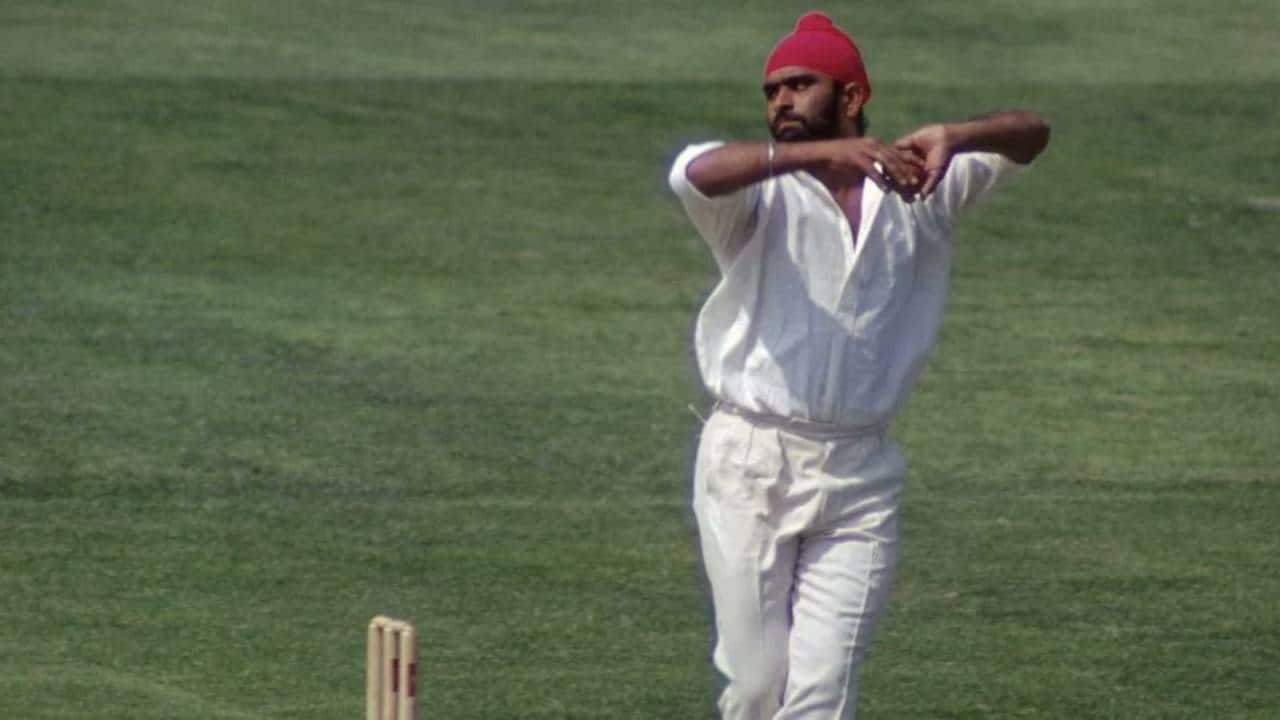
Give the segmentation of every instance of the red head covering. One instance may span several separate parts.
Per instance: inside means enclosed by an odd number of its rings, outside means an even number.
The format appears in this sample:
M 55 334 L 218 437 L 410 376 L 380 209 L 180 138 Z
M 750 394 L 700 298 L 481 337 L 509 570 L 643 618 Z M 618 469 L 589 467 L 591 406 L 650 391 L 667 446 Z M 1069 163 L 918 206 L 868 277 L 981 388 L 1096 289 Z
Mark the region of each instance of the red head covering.
M 842 82 L 858 84 L 863 90 L 864 102 L 870 98 L 871 89 L 864 64 L 856 46 L 850 37 L 824 14 L 815 11 L 807 13 L 800 17 L 793 32 L 783 37 L 774 48 L 767 60 L 764 71 L 766 75 L 779 68 L 790 66 L 799 66 L 820 72 Z

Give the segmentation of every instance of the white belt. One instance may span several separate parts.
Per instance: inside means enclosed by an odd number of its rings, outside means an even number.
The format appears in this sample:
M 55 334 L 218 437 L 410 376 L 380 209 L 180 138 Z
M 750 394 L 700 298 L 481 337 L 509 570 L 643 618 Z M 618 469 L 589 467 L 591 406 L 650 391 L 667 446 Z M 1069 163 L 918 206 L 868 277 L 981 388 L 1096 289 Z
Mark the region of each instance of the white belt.
M 887 428 L 887 423 L 880 423 L 862 426 L 850 426 L 791 417 L 783 417 L 749 410 L 725 401 L 716 401 L 713 410 L 742 418 L 756 425 L 765 427 L 783 429 L 802 435 L 820 438 L 866 436 L 883 434 Z

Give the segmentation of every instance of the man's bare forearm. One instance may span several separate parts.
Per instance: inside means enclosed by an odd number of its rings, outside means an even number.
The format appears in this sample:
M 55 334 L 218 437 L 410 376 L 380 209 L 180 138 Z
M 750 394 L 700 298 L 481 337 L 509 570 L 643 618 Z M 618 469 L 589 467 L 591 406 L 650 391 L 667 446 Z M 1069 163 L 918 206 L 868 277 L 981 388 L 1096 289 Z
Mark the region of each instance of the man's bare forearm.
M 823 162 L 822 154 L 814 147 L 823 143 L 785 143 L 773 145 L 773 156 L 770 162 L 770 145 L 766 143 L 731 143 L 711 150 L 695 158 L 686 168 L 686 177 L 702 193 L 712 197 L 736 191 L 741 188 L 767 179 L 772 176 L 815 167 Z
M 1025 111 L 1000 111 L 980 117 L 944 125 L 948 145 L 956 152 L 970 152 L 974 151 L 999 153 L 1020 164 L 1029 164 L 1047 147 L 1050 134 L 1049 126 L 1042 118 L 1034 113 Z
M 695 158 L 686 168 L 686 177 L 699 191 L 708 196 L 722 195 L 775 176 L 802 170 L 818 174 L 833 181 L 857 179 L 867 175 L 884 189 L 910 188 L 918 181 L 919 172 L 908 155 L 873 138 L 856 137 L 831 140 L 799 142 L 783 142 L 772 145 L 765 143 L 733 143 L 710 150 Z

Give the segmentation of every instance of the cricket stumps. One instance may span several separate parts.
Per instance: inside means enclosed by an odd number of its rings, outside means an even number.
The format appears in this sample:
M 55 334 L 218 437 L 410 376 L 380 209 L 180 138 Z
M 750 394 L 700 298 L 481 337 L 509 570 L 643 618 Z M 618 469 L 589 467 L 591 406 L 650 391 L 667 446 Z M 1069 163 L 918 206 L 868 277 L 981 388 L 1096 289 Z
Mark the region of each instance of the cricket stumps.
M 368 627 L 367 654 L 366 720 L 417 720 L 417 683 L 416 679 L 417 663 L 416 633 L 413 626 L 407 622 L 380 615 L 373 618 Z

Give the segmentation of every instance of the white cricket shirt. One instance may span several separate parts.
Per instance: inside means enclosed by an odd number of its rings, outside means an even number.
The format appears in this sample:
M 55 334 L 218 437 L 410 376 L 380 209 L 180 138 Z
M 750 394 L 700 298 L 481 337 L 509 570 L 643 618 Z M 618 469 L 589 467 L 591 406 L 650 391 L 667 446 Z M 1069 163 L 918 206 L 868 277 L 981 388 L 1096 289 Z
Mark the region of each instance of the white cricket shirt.
M 952 229 L 955 219 L 1022 166 L 992 152 L 955 155 L 943 180 L 929 198 L 910 203 L 866 180 L 862 194 L 861 227 L 856 241 L 846 216 L 826 187 L 808 172 L 793 172 L 714 198 L 705 196 L 687 180 L 686 168 L 695 157 L 723 143 L 690 145 L 675 160 L 668 181 L 720 267 L 721 279 L 698 315 L 694 343 L 702 378 L 712 396 L 755 413 L 854 427 L 886 424 L 901 408 L 936 339 L 948 291 Z

